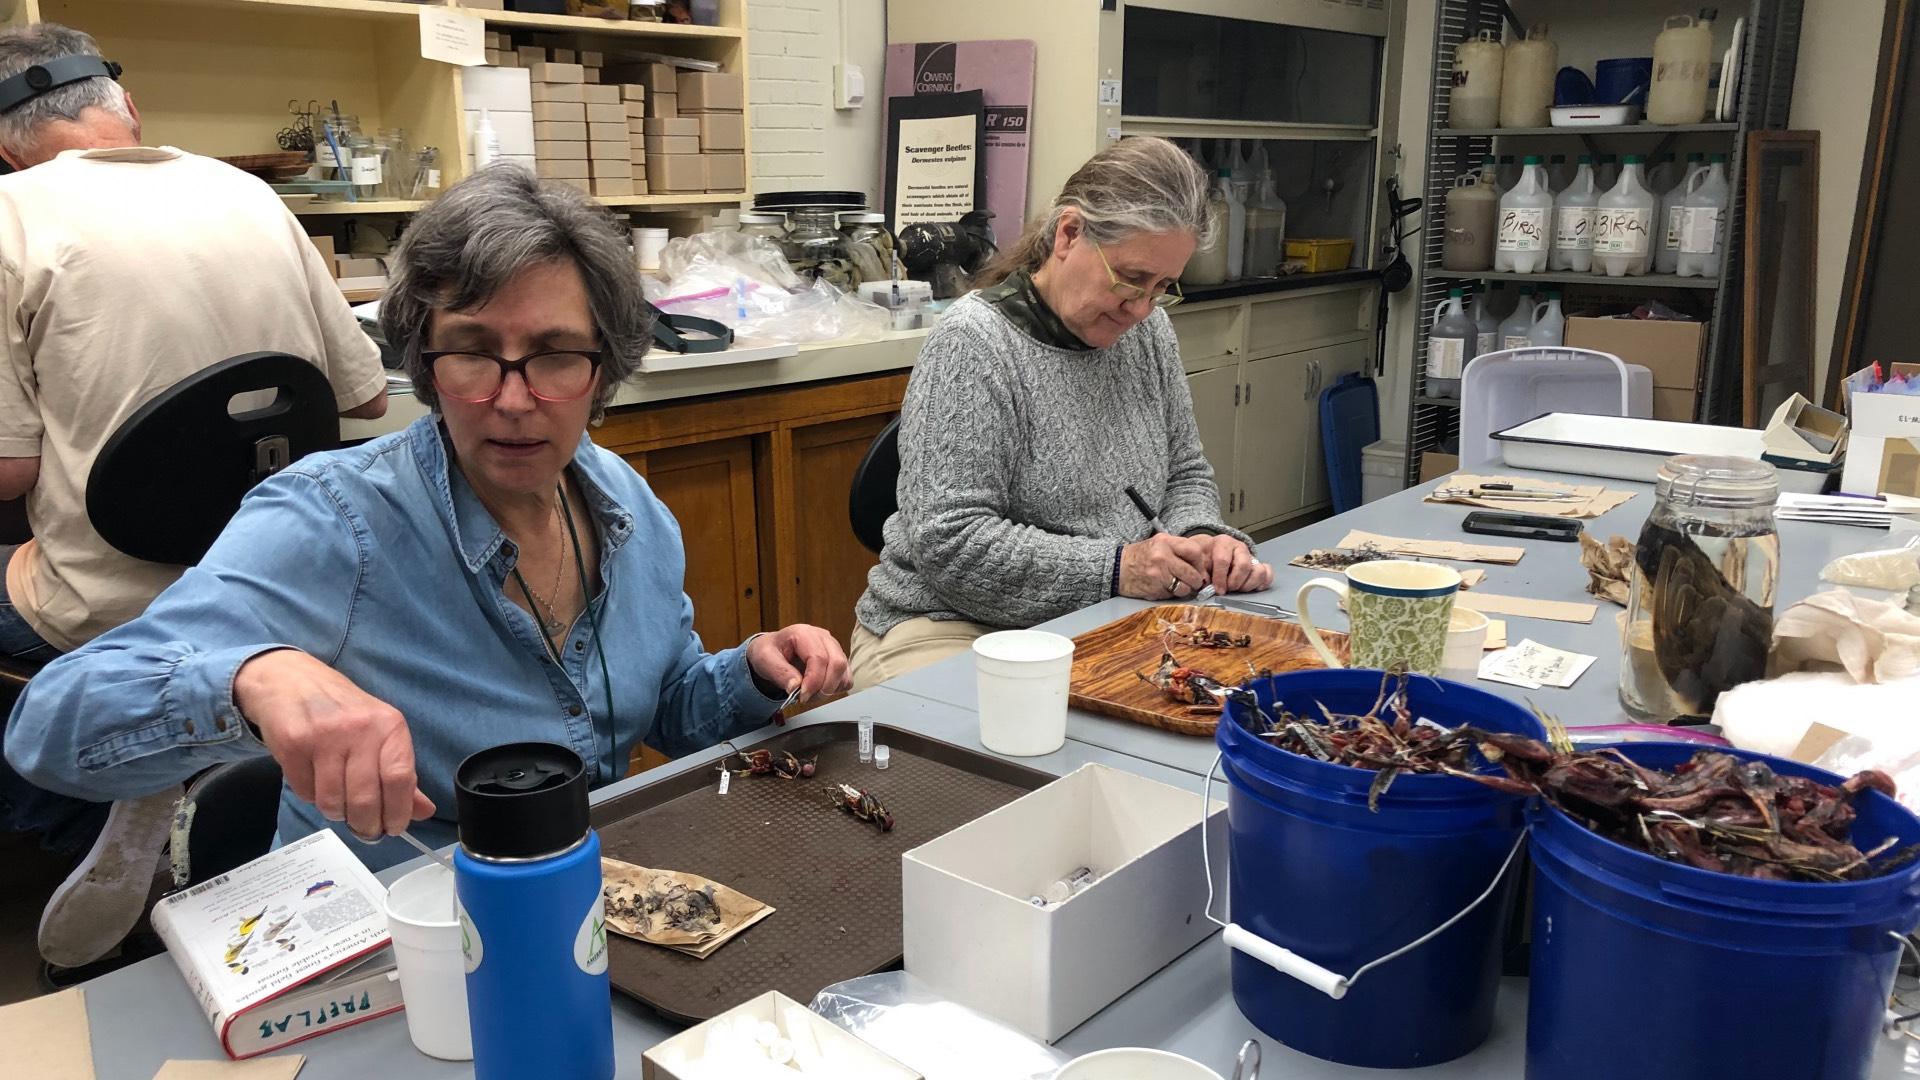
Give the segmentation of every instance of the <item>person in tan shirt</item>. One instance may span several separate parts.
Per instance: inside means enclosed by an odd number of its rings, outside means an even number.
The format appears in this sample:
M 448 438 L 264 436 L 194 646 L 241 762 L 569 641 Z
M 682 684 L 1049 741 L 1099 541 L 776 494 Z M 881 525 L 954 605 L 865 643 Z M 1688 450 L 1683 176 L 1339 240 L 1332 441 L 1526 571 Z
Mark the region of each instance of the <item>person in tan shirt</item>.
M 52 87 L 0 114 L 0 156 L 17 171 L 0 179 L 0 499 L 24 498 L 33 540 L 0 553 L 6 565 L 0 604 L 0 654 L 32 660 L 71 650 L 140 614 L 183 568 L 139 561 L 114 550 L 93 530 L 85 508 L 86 482 L 95 457 L 119 425 L 154 396 L 190 374 L 236 355 L 270 349 L 309 359 L 329 377 L 342 416 L 376 418 L 386 409 L 385 375 L 376 345 L 360 329 L 323 260 L 281 200 L 264 183 L 216 160 L 169 147 L 142 147 L 140 118 L 130 95 L 103 74 Z M 0 830 L 37 833 L 51 849 L 88 853 L 42 915 L 39 946 L 49 962 L 71 968 L 107 953 L 137 919 L 145 888 L 115 892 L 121 881 L 152 875 L 179 788 L 115 804 L 90 803 L 34 789 L 0 761 Z M 53 23 L 0 32 L 0 81 L 64 57 L 100 55 L 90 36 Z M 103 912 L 98 898 L 116 895 L 116 909 Z

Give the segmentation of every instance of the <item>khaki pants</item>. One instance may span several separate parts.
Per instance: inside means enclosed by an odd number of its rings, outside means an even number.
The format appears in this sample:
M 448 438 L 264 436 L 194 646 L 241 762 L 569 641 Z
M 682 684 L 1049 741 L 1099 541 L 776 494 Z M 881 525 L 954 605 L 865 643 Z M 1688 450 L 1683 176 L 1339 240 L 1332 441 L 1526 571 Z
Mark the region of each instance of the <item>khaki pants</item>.
M 958 620 L 939 621 L 920 616 L 897 624 L 883 638 L 856 624 L 851 638 L 850 663 L 853 691 L 860 691 L 966 650 L 976 638 L 993 631 L 994 627 Z

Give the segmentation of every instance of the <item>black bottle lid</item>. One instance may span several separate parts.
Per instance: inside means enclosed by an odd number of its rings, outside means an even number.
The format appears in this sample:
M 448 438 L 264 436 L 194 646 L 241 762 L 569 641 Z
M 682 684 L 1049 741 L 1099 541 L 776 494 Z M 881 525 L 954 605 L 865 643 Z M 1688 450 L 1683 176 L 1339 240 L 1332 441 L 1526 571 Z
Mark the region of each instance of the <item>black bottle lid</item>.
M 588 785 L 585 767 L 579 756 L 565 747 L 549 743 L 527 742 L 502 745 L 477 752 L 464 760 L 455 772 L 459 843 L 472 857 L 495 860 L 537 859 L 558 854 L 576 845 L 589 831 Z

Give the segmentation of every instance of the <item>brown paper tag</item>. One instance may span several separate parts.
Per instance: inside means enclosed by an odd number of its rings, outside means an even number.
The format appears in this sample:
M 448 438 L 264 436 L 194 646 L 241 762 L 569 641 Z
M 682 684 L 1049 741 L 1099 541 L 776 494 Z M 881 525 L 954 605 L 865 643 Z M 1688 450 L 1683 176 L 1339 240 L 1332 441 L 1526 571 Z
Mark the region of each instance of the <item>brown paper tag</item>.
M 1571 602 L 1543 600 L 1478 592 L 1469 593 L 1463 592 L 1456 596 L 1456 604 L 1486 614 L 1500 614 L 1582 624 L 1591 623 L 1598 610 L 1596 605 Z
M 1471 506 L 1511 512 L 1586 519 L 1596 518 L 1634 498 L 1634 492 L 1606 489 L 1600 485 L 1574 485 L 1525 477 L 1491 476 L 1485 477 L 1456 473 L 1442 487 L 1448 489 L 1471 489 L 1494 483 L 1508 483 L 1518 487 L 1563 492 L 1577 497 L 1565 500 L 1523 499 L 1503 499 L 1493 495 L 1444 498 L 1438 496 L 1439 488 L 1425 496 L 1424 502 Z
M 1525 554 L 1525 549 L 1520 547 L 1392 537 L 1353 529 L 1337 543 L 1339 547 L 1350 548 L 1372 543 L 1381 550 L 1396 554 L 1459 561 L 1482 562 L 1508 565 L 1517 564 Z
M 243 1061 L 206 1061 L 168 1060 L 155 1075 L 154 1080 L 294 1080 L 303 1067 L 304 1056 L 293 1055 L 255 1058 Z
M 1816 721 L 1811 724 L 1808 731 L 1789 756 L 1794 760 L 1806 764 L 1811 764 L 1835 744 L 1849 734 Z
M 94 1080 L 95 1073 L 91 1050 L 90 1029 L 82 990 L 77 988 L 0 1007 L 0 1076 L 52 1080 Z
M 775 908 L 726 886 L 694 874 L 643 867 L 603 857 L 603 891 L 607 900 L 607 926 L 623 935 L 703 959 L 749 926 L 774 913 Z M 675 915 L 686 916 L 690 911 L 697 914 L 676 927 L 672 920 Z M 697 917 L 704 910 L 709 917 Z

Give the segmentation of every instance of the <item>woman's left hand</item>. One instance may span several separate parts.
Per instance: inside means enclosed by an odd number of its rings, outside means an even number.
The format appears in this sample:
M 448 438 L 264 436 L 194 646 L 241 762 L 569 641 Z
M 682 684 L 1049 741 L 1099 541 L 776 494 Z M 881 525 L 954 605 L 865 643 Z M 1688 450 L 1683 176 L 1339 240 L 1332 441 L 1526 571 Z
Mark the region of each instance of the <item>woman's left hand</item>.
M 1221 594 L 1262 591 L 1270 587 L 1273 580 L 1273 571 L 1271 567 L 1257 560 L 1252 550 L 1244 543 L 1230 535 L 1221 534 L 1210 537 L 1194 537 L 1209 543 L 1209 580 L 1217 592 Z
M 747 649 L 747 663 L 762 681 L 784 688 L 789 693 L 799 687 L 799 702 L 845 692 L 850 686 L 848 659 L 838 641 L 826 630 L 811 625 L 796 624 L 754 637 Z

